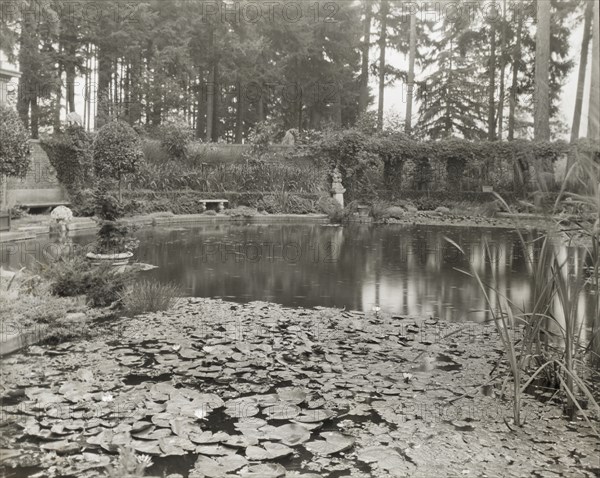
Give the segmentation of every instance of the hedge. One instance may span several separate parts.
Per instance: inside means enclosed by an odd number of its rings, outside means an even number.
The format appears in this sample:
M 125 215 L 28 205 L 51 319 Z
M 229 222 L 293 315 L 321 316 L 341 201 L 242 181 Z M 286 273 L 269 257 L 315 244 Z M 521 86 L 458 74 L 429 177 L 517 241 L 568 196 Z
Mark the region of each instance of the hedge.
M 387 187 L 391 189 L 415 190 L 451 190 L 476 191 L 485 185 L 491 186 L 497 191 L 511 191 L 524 192 L 531 189 L 531 184 L 545 175 L 553 174 L 553 164 L 556 160 L 569 154 L 572 146 L 564 142 L 535 142 L 523 140 L 495 142 L 484 141 L 475 142 L 459 139 L 451 139 L 439 141 L 421 142 L 400 135 L 390 138 L 383 138 L 379 143 L 379 153 L 384 163 L 384 175 Z

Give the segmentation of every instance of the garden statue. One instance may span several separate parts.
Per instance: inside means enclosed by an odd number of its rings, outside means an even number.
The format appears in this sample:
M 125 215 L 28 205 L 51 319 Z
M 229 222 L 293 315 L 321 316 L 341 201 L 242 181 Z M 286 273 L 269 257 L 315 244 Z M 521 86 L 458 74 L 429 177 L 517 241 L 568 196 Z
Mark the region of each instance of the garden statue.
M 343 195 L 346 191 L 342 184 L 342 177 L 337 167 L 336 167 L 332 174 L 332 186 L 331 193 L 333 198 L 339 203 L 342 208 L 344 207 L 344 199 Z
M 281 143 L 283 145 L 289 146 L 293 146 L 295 143 L 295 137 L 293 131 L 294 130 L 289 129 L 286 133 Z
M 83 120 L 81 116 L 78 113 L 74 112 L 69 112 L 66 117 L 67 123 L 72 124 L 76 124 L 81 127 L 83 127 Z

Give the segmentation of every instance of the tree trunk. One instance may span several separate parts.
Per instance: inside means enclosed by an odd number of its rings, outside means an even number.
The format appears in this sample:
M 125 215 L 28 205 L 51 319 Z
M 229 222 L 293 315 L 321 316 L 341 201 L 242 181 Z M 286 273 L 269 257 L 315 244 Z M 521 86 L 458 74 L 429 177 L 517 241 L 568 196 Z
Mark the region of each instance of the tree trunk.
M 363 29 L 362 60 L 361 68 L 360 85 L 359 108 L 359 116 L 365 113 L 368 106 L 369 98 L 369 89 L 368 85 L 369 77 L 369 61 L 370 39 L 372 16 L 371 0 L 365 0 L 365 17 Z
M 104 48 L 100 46 L 98 49 L 98 60 L 97 58 L 98 72 L 97 104 L 96 119 L 96 128 L 100 128 L 109 121 L 110 113 L 110 102 L 109 97 L 111 78 L 112 63 L 109 56 Z
M 513 51 L 512 74 L 512 79 L 509 102 L 508 134 L 508 140 L 510 141 L 514 140 L 515 118 L 516 105 L 517 97 L 519 63 L 521 55 L 521 45 L 522 23 L 523 22 L 521 12 L 519 16 L 516 35 L 516 43 Z
M 387 30 L 387 18 L 389 7 L 387 0 L 381 0 L 381 11 L 380 13 L 381 17 L 380 21 L 381 25 L 379 44 L 380 48 L 379 69 L 379 91 L 378 104 L 377 127 L 380 132 L 383 128 L 384 106 L 385 74 L 386 66 L 385 53 L 386 55 Z
M 297 127 L 298 131 L 302 131 L 303 115 L 303 101 L 302 88 L 299 88 L 298 92 L 297 117 L 298 123 Z M 320 105 L 316 105 L 317 107 Z
M 264 122 L 265 120 L 265 107 L 262 89 L 260 95 L 258 99 L 257 110 L 257 118 L 258 122 Z
M 538 22 L 536 36 L 535 88 L 534 117 L 534 139 L 538 141 L 548 141 L 550 138 L 550 106 L 549 83 L 550 49 L 550 10 L 551 6 L 549 1 L 537 1 L 537 18 Z
M 57 68 L 57 73 L 56 96 L 56 100 L 55 107 L 53 113 L 53 127 L 55 133 L 61 131 L 61 120 L 62 98 L 62 88 L 63 90 L 62 77 L 63 67 L 59 61 Z M 62 51 L 63 49 L 62 45 L 59 45 L 59 55 L 62 55 Z
M 587 3 L 584 14 L 584 26 L 582 43 L 580 57 L 578 76 L 577 90 L 572 127 L 571 134 L 571 142 L 573 142 L 579 138 L 580 126 L 586 74 L 590 39 L 593 14 L 593 4 L 592 0 L 588 0 Z
M 69 112 L 75 112 L 75 89 L 76 71 L 75 66 L 76 50 L 74 43 L 75 39 L 69 38 L 67 51 L 68 59 L 65 65 L 66 79 L 66 89 L 67 111 Z
M 495 109 L 495 90 L 496 86 L 495 82 L 496 72 L 496 29 L 495 24 L 493 21 L 490 26 L 490 54 L 488 70 L 489 72 L 489 81 L 488 104 L 488 140 L 493 142 L 496 138 Z
M 206 117 L 206 103 L 204 100 L 204 70 L 199 70 L 198 80 L 198 84 L 196 86 L 197 103 L 196 118 L 196 138 L 199 139 L 205 137 Z
M 592 70 L 590 94 L 590 100 L 587 137 L 594 140 L 600 140 L 600 4 L 594 1 L 594 6 L 592 42 Z
M 213 101 L 212 128 L 212 142 L 218 142 L 220 134 L 219 128 L 220 124 L 219 117 L 219 104 L 221 97 L 220 81 L 219 66 L 219 60 L 218 55 L 215 60 L 214 69 L 213 68 L 214 74 Z
M 336 125 L 340 127 L 341 129 L 342 125 L 342 111 L 343 113 L 342 98 L 341 89 L 340 85 L 336 85 L 336 94 L 335 111 L 334 109 L 335 115 L 334 120 Z
M 405 132 L 410 135 L 412 130 L 412 112 L 414 89 L 414 83 L 415 75 L 414 71 L 416 52 L 416 16 L 414 12 L 411 12 L 410 21 L 409 59 L 408 83 L 407 88 L 407 99 L 405 123 Z
M 208 37 L 208 49 L 210 57 L 210 61 L 208 82 L 206 86 L 207 102 L 206 129 L 206 142 L 211 142 L 213 137 L 214 114 L 215 104 L 215 91 L 216 71 L 214 45 L 214 32 L 211 27 Z
M 237 86 L 238 92 L 237 90 L 236 118 L 235 143 L 241 144 L 243 139 L 244 123 L 244 113 L 243 90 L 242 83 L 243 82 L 239 81 Z
M 500 85 L 499 99 L 496 118 L 498 129 L 497 139 L 502 140 L 503 138 L 504 105 L 505 95 L 505 85 L 506 63 L 506 0 L 503 0 L 503 13 L 502 20 L 501 43 L 501 62 Z
M 31 134 L 33 139 L 39 139 L 39 121 L 40 113 L 39 109 L 37 92 L 32 94 L 31 101 Z

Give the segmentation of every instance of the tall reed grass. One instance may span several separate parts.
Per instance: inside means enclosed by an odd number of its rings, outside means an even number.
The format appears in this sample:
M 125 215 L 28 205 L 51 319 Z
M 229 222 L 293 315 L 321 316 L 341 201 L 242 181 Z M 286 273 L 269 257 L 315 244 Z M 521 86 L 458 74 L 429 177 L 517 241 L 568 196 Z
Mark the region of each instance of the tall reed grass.
M 597 435 L 598 432 L 591 419 L 594 413 L 599 418 L 598 391 L 594 389 L 593 379 L 597 373 L 600 315 L 600 163 L 596 155 L 584 155 L 574 158 L 563 182 L 558 197 L 547 219 L 554 220 L 566 204 L 578 210 L 578 218 L 567 224 L 560 220 L 553 222 L 556 226 L 532 241 L 540 241 L 537 254 L 525 254 L 532 294 L 531 305 L 527 308 L 517 305 L 485 282 L 474 267 L 464 272 L 476 280 L 484 297 L 501 339 L 508 363 L 508 373 L 504 382 L 512 380 L 513 420 L 515 425 L 522 426 L 521 414 L 522 394 L 535 382 L 542 381 L 564 397 L 565 412 L 572 420 L 579 411 Z M 552 241 L 557 239 L 556 234 L 569 245 L 577 244 L 585 249 L 581 258 L 572 262 L 560 255 L 552 245 Z M 524 236 L 522 224 L 516 222 L 515 226 L 523 252 L 531 250 L 532 240 Z M 591 296 L 591 309 L 581 310 L 583 296 Z M 509 212 L 509 205 L 497 194 L 497 198 Z M 447 240 L 464 253 L 457 243 Z M 591 322 L 591 332 L 585 329 Z

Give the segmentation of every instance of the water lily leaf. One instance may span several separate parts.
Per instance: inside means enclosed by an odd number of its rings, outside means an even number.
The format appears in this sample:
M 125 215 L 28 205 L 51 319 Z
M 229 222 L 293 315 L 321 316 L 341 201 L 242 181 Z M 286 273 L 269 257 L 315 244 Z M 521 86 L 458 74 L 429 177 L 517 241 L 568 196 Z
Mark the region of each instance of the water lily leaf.
M 197 434 L 202 433 L 202 429 L 197 424 L 193 422 L 189 419 L 185 417 L 178 417 L 171 420 L 170 423 L 172 432 L 176 435 L 187 438 L 192 432 Z
M 43 450 L 48 451 L 53 451 L 60 455 L 72 454 L 78 452 L 82 447 L 76 443 L 70 442 L 67 440 L 60 440 L 62 441 L 57 441 L 43 444 L 39 447 Z
M 213 434 L 211 431 L 203 431 L 199 432 L 193 432 L 189 434 L 188 438 L 193 442 L 197 444 L 211 444 L 223 442 L 230 438 L 229 434 L 222 432 L 218 432 Z
M 80 464 L 83 466 L 79 466 L 79 472 L 84 471 L 95 468 L 105 467 L 110 464 L 110 458 L 105 455 L 101 455 L 94 453 L 85 452 L 82 454 L 84 463 Z
M 158 441 L 160 448 L 164 455 L 170 456 L 177 455 L 185 455 L 187 451 L 192 451 L 196 449 L 196 446 L 188 440 L 184 438 L 178 437 L 171 436 L 162 438 Z
M 372 446 L 359 451 L 357 456 L 358 460 L 368 463 L 376 463 L 379 468 L 386 470 L 400 470 L 407 467 L 406 460 L 397 452 L 392 448 L 381 446 Z
M 228 439 L 222 442 L 224 445 L 236 448 L 245 448 L 249 446 L 255 445 L 259 442 L 257 438 L 248 437 L 241 435 L 235 436 L 229 436 Z
M 310 473 L 301 473 L 293 471 L 292 472 L 288 472 L 285 476 L 287 477 L 285 478 L 323 478 L 323 476 L 318 474 Z
M 286 475 L 286 469 L 282 465 L 275 463 L 265 463 L 267 464 L 262 464 L 251 466 L 245 471 L 240 472 L 240 476 L 243 478 L 277 478 L 282 477 Z
M 300 413 L 301 410 L 298 406 L 291 403 L 282 402 L 276 405 L 268 407 L 263 411 L 270 419 L 283 420 L 288 420 L 297 417 Z
M 158 440 L 162 438 L 167 437 L 171 435 L 171 430 L 166 428 L 159 428 L 146 435 L 145 434 L 139 435 L 141 434 L 136 434 L 136 438 L 138 438 L 146 440 Z
M 277 394 L 280 400 L 286 402 L 292 403 L 297 405 L 305 401 L 308 397 L 308 393 L 303 389 L 299 387 L 284 387 L 277 390 Z
M 134 422 L 131 426 L 131 432 L 132 434 L 137 433 L 139 433 L 149 429 L 155 429 L 154 425 L 150 422 L 146 421 L 136 421 L 138 422 Z
M 323 421 L 331 418 L 336 416 L 336 413 L 330 410 L 324 409 L 314 409 L 312 410 L 306 410 L 300 415 L 295 418 L 295 421 L 305 423 L 314 423 Z
M 219 456 L 232 455 L 236 453 L 236 449 L 229 448 L 219 445 L 202 445 L 195 448 L 196 453 L 198 453 L 209 456 Z
M 294 446 L 305 442 L 309 440 L 311 435 L 309 431 L 301 425 L 295 424 L 287 424 L 276 428 L 271 435 L 274 438 L 289 446 Z
M 292 454 L 293 453 L 293 449 L 285 445 L 271 442 L 263 442 L 262 447 L 256 446 L 249 446 L 246 450 L 246 455 L 248 459 L 255 460 L 264 460 L 275 459 Z
M 141 430 L 137 432 L 131 432 L 132 437 L 140 439 L 153 439 L 149 438 L 157 429 L 155 425 L 151 424 L 148 427 Z M 165 431 L 168 433 L 170 432 L 166 429 L 161 428 L 160 431 Z M 162 435 L 165 436 L 169 436 L 167 435 Z
M 219 478 L 227 476 L 228 473 L 235 471 L 247 465 L 248 461 L 242 456 L 238 455 L 234 455 L 223 458 L 210 458 L 206 456 L 200 455 L 197 460 L 194 468 L 190 473 L 190 478 L 199 477 Z
M 83 369 L 79 369 L 77 372 L 77 377 L 81 380 L 85 382 L 92 383 L 95 381 L 93 372 L 89 369 L 85 368 Z
M 171 428 L 171 421 L 176 417 L 172 413 L 164 412 L 165 413 L 160 413 L 153 415 L 151 419 L 152 423 L 159 427 L 166 428 Z
M 114 435 L 113 431 L 109 429 L 104 429 L 98 434 L 87 439 L 87 444 L 97 445 L 107 450 L 108 451 L 112 451 L 113 447 L 111 447 L 111 443 Z
M 304 444 L 307 450 L 314 454 L 323 455 L 328 455 L 340 452 L 349 448 L 354 444 L 355 438 L 336 432 L 323 432 L 319 435 L 326 440 L 317 440 Z
M 138 452 L 150 455 L 162 455 L 163 451 L 160 446 L 159 441 L 155 440 L 144 441 L 140 440 L 133 440 L 131 443 L 131 447 Z
M 200 353 L 197 351 L 191 348 L 181 348 L 183 349 L 179 350 L 179 354 L 182 358 L 189 359 L 194 359 L 200 357 Z

